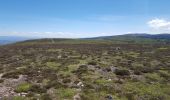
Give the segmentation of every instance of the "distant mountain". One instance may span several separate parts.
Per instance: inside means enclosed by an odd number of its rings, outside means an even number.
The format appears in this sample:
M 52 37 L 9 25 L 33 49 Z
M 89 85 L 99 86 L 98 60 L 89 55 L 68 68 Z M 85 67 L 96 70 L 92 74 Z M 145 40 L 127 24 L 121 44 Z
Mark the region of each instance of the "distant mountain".
M 110 36 L 104 36 L 92 38 L 87 38 L 85 39 L 92 40 L 102 40 L 111 41 L 117 43 L 152 43 L 157 42 L 155 43 L 164 42 L 168 42 L 169 44 L 170 40 L 170 34 L 158 34 L 152 35 L 154 34 L 139 33 L 136 33 L 132 34 L 126 34 L 122 35 Z
M 71 39 L 67 39 L 63 38 L 64 39 L 58 38 L 49 38 L 43 39 L 27 38 L 23 37 L 9 36 L 0 36 L 0 45 L 5 44 L 13 43 L 17 42 L 24 43 L 77 43 L 75 44 L 84 43 L 166 43 L 170 44 L 170 34 L 155 34 L 157 35 L 142 33 L 137 33 L 133 34 L 128 34 L 112 36 L 105 36 L 90 38 Z
M 14 36 L 0 36 L 0 45 L 6 44 L 13 43 L 17 42 L 31 39 L 31 38 L 22 37 Z
M 163 39 L 170 40 L 170 34 L 166 34 L 168 33 L 164 34 L 160 34 L 152 35 L 148 34 L 140 36 L 141 37 L 145 38 L 158 39 Z
M 86 38 L 89 39 L 108 39 L 121 38 L 121 37 L 124 38 L 122 37 L 130 38 L 128 37 L 136 38 L 134 37 L 139 38 L 144 38 L 157 39 L 165 39 L 170 40 L 170 34 L 165 33 L 167 34 L 156 34 L 152 35 L 154 34 L 139 33 L 135 33 L 133 34 L 127 34 L 121 35 L 109 36 L 105 36 L 90 38 Z

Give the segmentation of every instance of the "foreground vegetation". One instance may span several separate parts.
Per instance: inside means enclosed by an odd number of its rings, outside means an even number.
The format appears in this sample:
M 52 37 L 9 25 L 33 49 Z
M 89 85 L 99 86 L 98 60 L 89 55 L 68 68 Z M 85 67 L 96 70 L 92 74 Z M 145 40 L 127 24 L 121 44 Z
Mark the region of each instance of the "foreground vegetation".
M 106 100 L 110 98 L 114 100 L 170 100 L 170 44 L 135 44 L 137 43 L 129 44 L 122 44 L 120 43 L 114 44 L 110 42 L 100 41 L 101 42 L 95 41 L 96 42 L 89 41 L 85 43 L 79 41 L 80 42 L 67 42 L 61 43 L 57 41 L 47 39 L 46 41 L 42 40 L 36 41 L 29 41 L 10 45 L 0 46 L 0 97 L 4 99 L 21 100 L 80 100 Z

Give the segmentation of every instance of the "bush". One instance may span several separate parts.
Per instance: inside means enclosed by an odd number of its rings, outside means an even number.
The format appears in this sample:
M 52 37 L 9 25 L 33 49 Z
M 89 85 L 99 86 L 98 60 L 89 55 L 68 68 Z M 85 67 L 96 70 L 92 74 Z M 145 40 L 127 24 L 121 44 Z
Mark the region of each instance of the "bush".
M 70 83 L 72 81 L 69 79 L 63 79 L 63 83 Z
M 154 72 L 154 69 L 150 67 L 145 67 L 141 69 L 141 72 L 146 73 L 150 73 Z
M 24 92 L 28 92 L 30 89 L 32 85 L 29 83 L 24 83 L 19 85 L 18 85 L 16 89 L 15 88 L 15 92 L 19 93 Z
M 97 65 L 97 62 L 95 61 L 92 61 L 88 62 L 88 65 Z
M 125 76 L 126 75 L 130 75 L 130 72 L 128 70 L 124 69 L 116 69 L 115 72 L 116 75 Z
M 42 88 L 38 85 L 32 85 L 32 88 L 31 86 L 30 91 L 38 93 L 45 93 L 46 91 L 46 89 L 44 88 Z
M 52 87 L 58 88 L 63 87 L 63 85 L 57 81 L 55 80 L 53 81 L 48 82 L 48 84 L 44 87 L 47 89 L 51 88 Z
M 134 74 L 137 75 L 141 75 L 142 73 L 142 72 L 138 70 L 134 70 Z
M 78 69 L 75 71 L 72 72 L 77 74 L 78 75 L 82 75 L 80 74 L 85 73 L 89 70 L 88 69 L 86 65 L 80 65 Z

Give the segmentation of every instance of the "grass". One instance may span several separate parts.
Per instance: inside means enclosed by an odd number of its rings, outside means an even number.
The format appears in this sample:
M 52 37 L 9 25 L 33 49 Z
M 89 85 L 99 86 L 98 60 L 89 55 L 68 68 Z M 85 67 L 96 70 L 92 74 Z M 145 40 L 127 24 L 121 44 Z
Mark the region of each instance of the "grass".
M 101 85 L 105 85 L 113 82 L 110 81 L 105 79 L 97 79 L 96 81 L 95 79 L 95 84 Z
M 58 96 L 60 99 L 60 100 L 63 99 L 67 99 L 71 100 L 76 93 L 76 90 L 71 88 L 60 88 L 58 89 L 57 89 L 55 93 L 57 97 Z
M 23 83 L 19 85 L 18 85 L 15 90 L 15 91 L 19 93 L 24 92 L 28 92 L 30 89 L 32 85 L 29 83 Z
M 57 69 L 60 65 L 60 63 L 52 62 L 48 62 L 46 63 L 47 67 L 48 67 L 52 69 Z
M 170 90 L 167 88 L 170 88 L 169 85 L 162 85 L 158 83 L 156 84 L 149 84 L 137 82 L 135 83 L 126 83 L 124 86 L 124 92 L 127 93 L 128 93 L 128 92 L 133 94 L 133 96 L 137 95 L 138 97 L 142 96 L 140 97 L 145 97 L 146 100 L 168 100 L 170 99 L 169 92 L 170 94 Z
M 14 100 L 29 100 L 25 97 L 19 96 L 15 96 L 11 99 Z

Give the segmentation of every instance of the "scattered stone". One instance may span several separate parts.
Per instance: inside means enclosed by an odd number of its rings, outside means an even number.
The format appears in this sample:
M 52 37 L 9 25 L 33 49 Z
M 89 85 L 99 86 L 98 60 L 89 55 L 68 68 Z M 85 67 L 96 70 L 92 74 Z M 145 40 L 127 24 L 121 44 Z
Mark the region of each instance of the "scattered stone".
M 10 87 L 3 86 L 1 87 L 0 88 L 0 97 L 3 97 L 1 98 L 6 97 L 7 97 L 11 96 L 15 94 L 14 90 Z
M 61 59 L 63 57 L 60 55 L 56 57 L 59 59 Z
M 84 87 L 84 84 L 81 82 L 80 82 L 76 85 L 80 87 Z
M 131 80 L 136 81 L 144 81 L 146 79 L 141 75 L 130 75 L 131 79 Z
M 104 98 L 106 98 L 106 100 L 113 100 L 113 97 L 110 95 L 108 95 Z
M 0 76 L 0 80 L 2 78 L 3 74 L 1 72 Z
M 109 68 L 104 68 L 103 71 L 107 72 L 111 72 L 111 69 Z
M 110 68 L 112 72 L 115 72 L 116 68 L 117 69 L 119 68 L 112 66 Z
M 25 75 L 20 75 L 18 79 L 6 79 L 4 80 L 4 84 L 5 86 L 14 87 L 20 84 L 25 82 L 27 78 L 26 77 Z
M 73 100 L 81 100 L 80 94 L 79 93 L 77 94 L 73 97 Z

